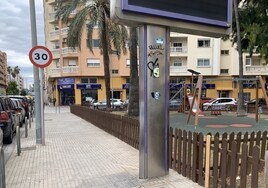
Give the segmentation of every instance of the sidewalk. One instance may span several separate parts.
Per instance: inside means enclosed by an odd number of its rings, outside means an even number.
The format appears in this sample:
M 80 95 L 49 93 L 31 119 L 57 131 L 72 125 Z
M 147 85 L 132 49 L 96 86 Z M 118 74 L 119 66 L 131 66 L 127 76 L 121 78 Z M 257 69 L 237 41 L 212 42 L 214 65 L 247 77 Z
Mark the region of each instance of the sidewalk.
M 7 188 L 101 188 L 130 188 L 134 187 L 155 188 L 196 188 L 201 187 L 171 169 L 168 175 L 164 177 L 146 180 L 139 179 L 138 159 L 139 155 L 138 151 L 120 140 L 112 136 L 69 112 L 69 107 L 60 107 L 60 113 L 55 113 L 55 108 L 46 106 L 45 109 L 45 146 L 40 145 L 36 145 L 35 127 L 33 122 L 27 139 L 22 136 L 21 145 L 22 143 L 22 153 L 18 157 L 15 149 L 6 165 L 6 176 Z

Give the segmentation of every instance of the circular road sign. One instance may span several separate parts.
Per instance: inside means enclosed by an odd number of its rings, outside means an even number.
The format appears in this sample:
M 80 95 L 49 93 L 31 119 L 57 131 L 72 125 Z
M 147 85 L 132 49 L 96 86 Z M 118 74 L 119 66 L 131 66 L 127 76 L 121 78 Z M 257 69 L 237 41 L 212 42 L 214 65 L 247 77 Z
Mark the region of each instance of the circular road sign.
M 36 46 L 32 48 L 29 53 L 29 57 L 32 64 L 38 67 L 43 68 L 49 66 L 51 64 L 53 56 L 52 55 L 51 51 L 47 48 L 43 46 Z

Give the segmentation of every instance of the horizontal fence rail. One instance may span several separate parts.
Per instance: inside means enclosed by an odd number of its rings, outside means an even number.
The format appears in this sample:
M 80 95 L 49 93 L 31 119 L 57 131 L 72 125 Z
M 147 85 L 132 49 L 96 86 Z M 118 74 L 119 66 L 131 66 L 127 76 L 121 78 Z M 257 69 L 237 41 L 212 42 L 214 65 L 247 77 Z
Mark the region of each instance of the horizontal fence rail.
M 258 188 L 260 178 L 258 174 L 263 174 L 265 163 L 265 151 L 268 150 L 268 140 L 267 131 L 254 133 L 256 132 L 242 134 L 241 132 L 237 134 L 231 133 L 225 133 L 221 135 L 217 133 L 213 135 L 209 134 L 205 135 L 201 133 L 193 132 L 177 129 L 170 128 L 169 133 L 169 167 L 200 185 L 208 187 L 219 187 L 223 188 L 228 187 L 251 187 Z M 75 106 L 71 106 L 71 112 L 109 133 L 137 149 L 139 148 L 139 120 L 129 117 L 92 109 L 84 106 Z

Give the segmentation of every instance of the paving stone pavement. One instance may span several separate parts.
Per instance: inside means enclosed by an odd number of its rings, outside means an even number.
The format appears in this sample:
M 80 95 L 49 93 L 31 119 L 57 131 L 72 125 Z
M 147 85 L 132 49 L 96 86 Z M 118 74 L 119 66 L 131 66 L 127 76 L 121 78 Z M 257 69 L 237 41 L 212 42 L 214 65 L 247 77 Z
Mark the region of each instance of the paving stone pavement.
M 139 173 L 138 164 L 139 152 L 135 149 L 123 142 L 82 119 L 70 113 L 69 107 L 61 107 L 60 112 L 53 107 L 45 106 L 45 145 L 36 145 L 35 128 L 34 122 L 30 128 L 28 138 L 21 137 L 22 153 L 18 157 L 15 149 L 6 164 L 6 176 L 7 188 L 102 188 L 189 188 L 199 188 L 199 185 L 171 170 L 169 171 L 169 175 L 163 177 L 145 180 L 139 179 Z

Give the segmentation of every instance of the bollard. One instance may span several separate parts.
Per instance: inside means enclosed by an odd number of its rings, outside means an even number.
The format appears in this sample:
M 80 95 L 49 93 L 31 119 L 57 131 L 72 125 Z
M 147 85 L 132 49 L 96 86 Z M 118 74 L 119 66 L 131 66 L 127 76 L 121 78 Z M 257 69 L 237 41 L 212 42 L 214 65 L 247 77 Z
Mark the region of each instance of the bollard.
M 5 173 L 5 166 L 4 153 L 2 139 L 3 141 L 3 134 L 1 128 L 0 130 L 0 188 L 6 188 Z
M 31 112 L 29 115 L 29 128 L 31 128 L 31 124 L 32 118 Z
M 29 137 L 28 136 L 28 120 L 30 123 L 30 119 L 27 120 L 26 118 L 25 123 L 25 138 Z
M 16 136 L 17 142 L 17 155 L 20 156 L 21 151 L 21 147 L 20 132 L 20 128 L 18 125 L 16 128 L 16 132 L 17 138 Z

